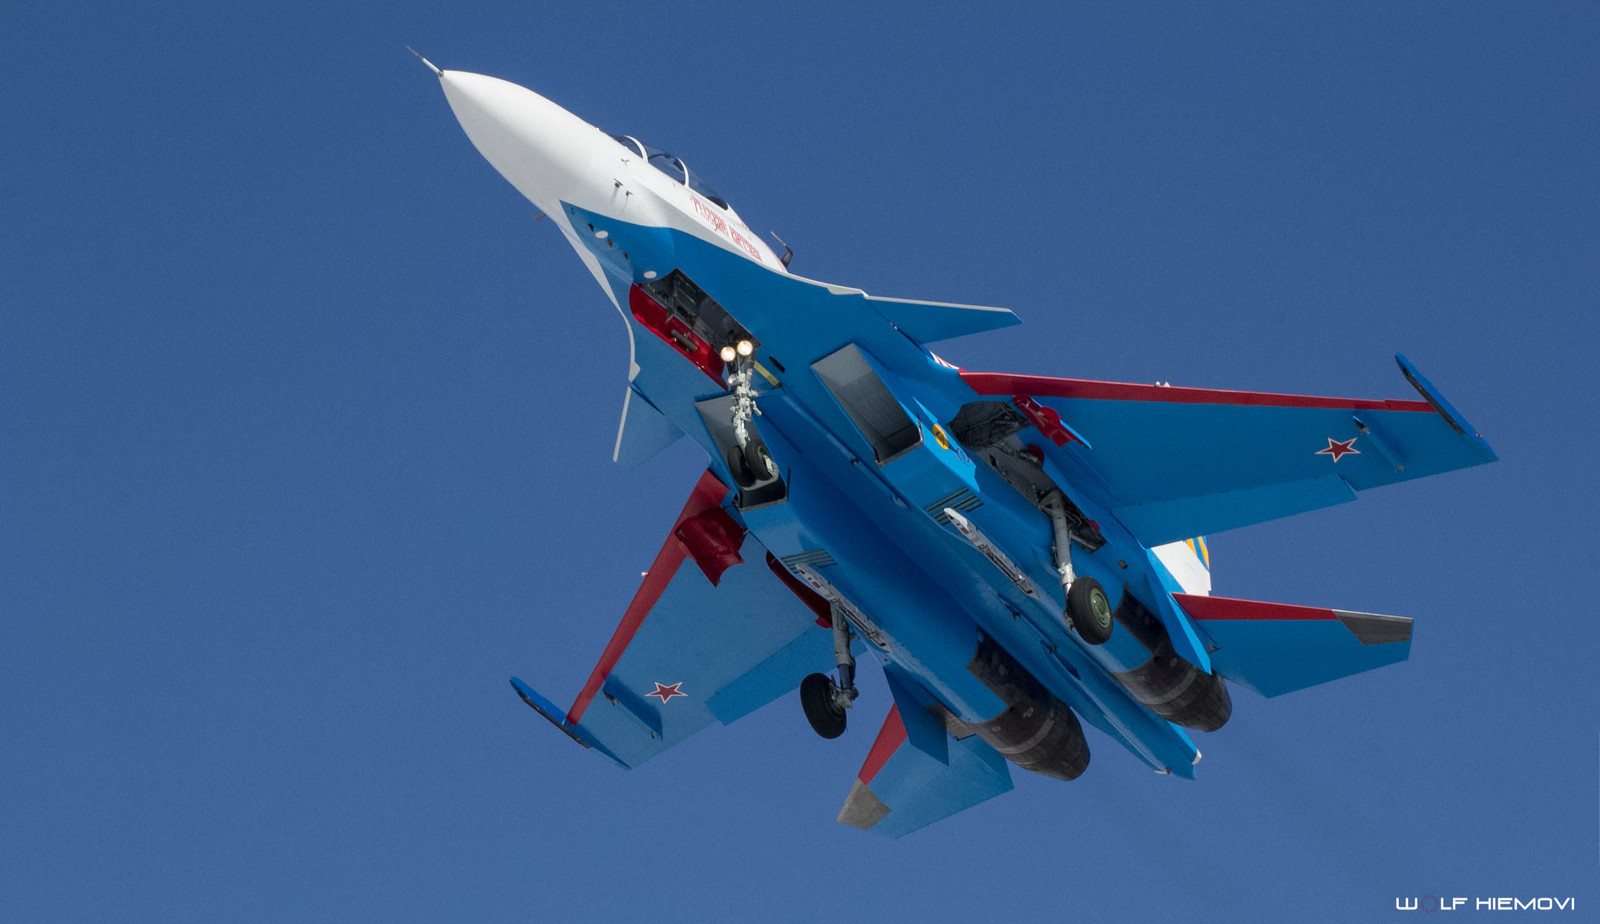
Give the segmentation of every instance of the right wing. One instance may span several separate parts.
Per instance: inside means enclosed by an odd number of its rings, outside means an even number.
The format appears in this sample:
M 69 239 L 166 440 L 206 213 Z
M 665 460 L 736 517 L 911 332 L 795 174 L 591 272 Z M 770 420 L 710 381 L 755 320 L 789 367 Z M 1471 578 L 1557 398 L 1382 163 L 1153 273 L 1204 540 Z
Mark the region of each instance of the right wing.
M 1494 451 L 1402 355 L 1395 358 L 1424 401 L 1376 401 L 965 372 L 960 376 L 977 394 L 1007 400 L 1039 435 L 1036 439 L 1053 460 L 1078 476 L 1073 483 L 1096 486 L 1114 515 L 1149 547 L 1182 540 L 1353 500 L 1355 491 L 1494 461 Z
M 525 702 L 579 743 L 600 751 L 624 767 L 634 767 L 714 722 L 728 723 L 797 688 L 804 675 L 835 666 L 831 631 L 817 627 L 816 601 L 808 601 L 778 578 L 765 550 L 722 505 L 730 492 L 709 470 L 699 480 L 590 677 L 571 707 L 563 712 L 516 677 L 511 683 Z

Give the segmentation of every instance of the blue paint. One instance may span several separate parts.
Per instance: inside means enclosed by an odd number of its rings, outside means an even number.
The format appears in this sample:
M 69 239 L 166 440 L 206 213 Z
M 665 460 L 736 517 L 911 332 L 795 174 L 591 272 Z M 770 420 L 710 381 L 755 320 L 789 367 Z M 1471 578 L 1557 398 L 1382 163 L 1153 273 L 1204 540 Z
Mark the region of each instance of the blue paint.
M 567 215 L 579 232 L 606 231 L 583 245 L 603 261 L 614 296 L 623 304 L 645 268 L 682 271 L 756 337 L 776 382 L 757 378 L 757 431 L 783 472 L 787 493 L 781 502 L 733 512 L 749 528 L 744 557 L 805 560 L 872 623 L 910 742 L 891 758 L 874 790 L 894 810 L 874 831 L 903 833 L 1009 787 L 1009 774 L 993 772 L 998 754 L 973 738 L 956 742 L 926 708 L 936 702 L 967 723 L 985 723 L 1007 706 L 967 668 L 982 637 L 992 638 L 1050 692 L 1153 769 L 1192 779 L 1198 751 L 1183 729 L 1151 713 L 1111 676 L 1144 663 L 1153 652 L 1124 628 L 1101 647 L 1085 644 L 1065 621 L 1048 517 L 949 433 L 950 422 L 968 402 L 1009 400 L 1009 396 L 981 396 L 918 342 L 1010 324 L 1009 312 L 890 301 L 773 272 L 686 233 L 616 221 L 568 207 Z M 1102 583 L 1113 602 L 1130 593 L 1158 618 L 1176 653 L 1206 672 L 1215 664 L 1225 677 L 1256 689 L 1278 691 L 1402 658 L 1403 646 L 1376 652 L 1321 649 L 1304 657 L 1285 657 L 1304 641 L 1269 626 L 1250 636 L 1212 624 L 1203 634 L 1172 598 L 1183 591 L 1151 547 L 1351 500 L 1356 491 L 1484 461 L 1484 448 L 1454 433 L 1448 419 L 1461 420 L 1402 359 L 1402 366 L 1441 412 L 1345 409 L 1040 397 L 1078 440 L 1059 447 L 1030 426 L 1018 436 L 1043 450 L 1043 470 L 1098 527 L 1106 542 L 1094 552 L 1072 547 L 1073 570 Z M 585 720 L 585 728 L 631 766 L 711 723 L 731 721 L 794 689 L 805 674 L 832 668 L 831 639 L 764 566 L 737 565 L 714 591 L 692 567 L 681 569 Z M 638 450 L 659 449 L 676 430 L 701 443 L 716 474 L 731 483 L 721 449 L 694 402 L 723 394 L 716 383 L 630 316 L 635 349 L 634 399 L 660 413 L 641 424 Z M 810 365 L 850 344 L 920 433 L 920 443 L 882 458 Z M 953 502 L 1026 577 L 1029 593 L 940 519 Z M 649 681 L 682 682 L 688 696 L 657 705 L 637 697 Z M 1358 450 L 1335 459 L 1318 448 L 1355 437 Z

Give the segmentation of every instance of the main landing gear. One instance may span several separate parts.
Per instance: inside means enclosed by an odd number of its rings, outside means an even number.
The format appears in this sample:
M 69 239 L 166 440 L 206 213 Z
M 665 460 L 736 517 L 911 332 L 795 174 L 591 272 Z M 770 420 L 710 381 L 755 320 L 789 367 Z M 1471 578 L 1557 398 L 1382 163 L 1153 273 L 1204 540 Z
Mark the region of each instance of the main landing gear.
M 1101 585 L 1093 578 L 1079 577 L 1067 588 L 1065 614 L 1066 619 L 1087 643 L 1093 645 L 1103 645 L 1111 637 L 1113 625 L 1112 609 Z
M 1059 577 L 1065 597 L 1064 618 L 1088 645 L 1102 645 L 1111 638 L 1114 622 L 1108 597 L 1099 583 L 1093 578 L 1076 576 L 1071 561 L 1071 544 L 1074 538 L 1065 508 L 1065 497 L 1058 489 L 1043 499 L 1041 506 L 1051 520 L 1054 536 L 1054 551 Z
M 846 620 L 836 605 L 831 614 L 838 681 L 822 673 L 813 673 L 804 678 L 800 687 L 800 698 L 807 720 L 818 735 L 826 739 L 838 738 L 844 731 L 847 723 L 846 709 L 850 708 L 859 693 L 854 684 L 855 660 L 850 650 L 853 635 Z

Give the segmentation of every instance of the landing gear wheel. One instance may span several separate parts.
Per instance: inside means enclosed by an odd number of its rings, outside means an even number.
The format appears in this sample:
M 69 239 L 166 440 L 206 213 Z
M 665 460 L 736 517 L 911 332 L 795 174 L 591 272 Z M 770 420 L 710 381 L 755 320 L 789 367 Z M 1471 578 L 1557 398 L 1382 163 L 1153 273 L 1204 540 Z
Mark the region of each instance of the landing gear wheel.
M 1079 576 L 1072 584 L 1066 597 L 1066 617 L 1085 642 L 1091 645 L 1101 645 L 1111 637 L 1113 626 L 1112 609 L 1106 594 L 1099 583 L 1092 578 Z
M 822 738 L 831 739 L 839 737 L 845 731 L 847 718 L 844 709 L 839 703 L 836 695 L 837 687 L 831 678 L 821 673 L 812 673 L 804 678 L 800 687 L 800 697 L 806 717 L 814 731 Z
M 750 472 L 757 481 L 765 481 L 779 476 L 779 468 L 764 443 L 751 442 L 745 446 L 742 454 Z
M 735 444 L 729 447 L 725 454 L 725 461 L 736 484 L 742 489 L 748 489 L 754 487 L 759 479 L 748 462 L 744 452 Z

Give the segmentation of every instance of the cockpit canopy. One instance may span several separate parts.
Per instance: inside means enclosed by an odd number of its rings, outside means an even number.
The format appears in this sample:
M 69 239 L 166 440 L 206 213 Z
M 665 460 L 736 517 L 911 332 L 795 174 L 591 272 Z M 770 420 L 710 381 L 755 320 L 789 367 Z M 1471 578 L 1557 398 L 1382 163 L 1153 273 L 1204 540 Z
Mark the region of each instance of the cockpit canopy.
M 646 159 L 650 165 L 677 182 L 686 185 L 692 190 L 721 208 L 728 209 L 728 203 L 697 175 L 692 173 L 680 159 L 669 153 L 645 144 L 632 136 L 624 135 L 611 135 L 613 139 Z

